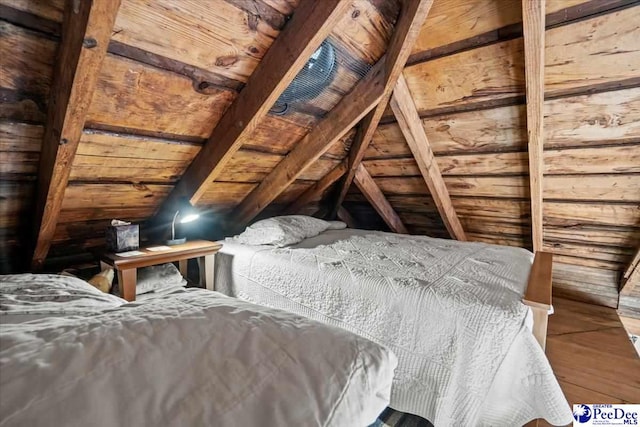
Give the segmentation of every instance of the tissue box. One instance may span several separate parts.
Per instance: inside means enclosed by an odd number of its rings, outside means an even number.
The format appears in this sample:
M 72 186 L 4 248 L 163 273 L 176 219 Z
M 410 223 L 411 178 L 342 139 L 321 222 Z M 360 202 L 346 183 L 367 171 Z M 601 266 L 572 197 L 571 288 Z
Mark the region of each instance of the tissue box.
M 136 250 L 139 248 L 139 224 L 133 224 L 129 225 L 108 226 L 106 232 L 106 243 L 108 251 L 117 252 L 122 252 Z

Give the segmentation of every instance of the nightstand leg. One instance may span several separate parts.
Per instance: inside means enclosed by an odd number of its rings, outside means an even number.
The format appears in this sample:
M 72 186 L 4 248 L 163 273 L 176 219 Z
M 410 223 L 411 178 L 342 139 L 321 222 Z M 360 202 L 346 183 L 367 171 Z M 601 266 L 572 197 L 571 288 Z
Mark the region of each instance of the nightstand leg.
M 128 301 L 135 301 L 136 297 L 137 268 L 132 268 L 125 270 L 118 270 L 118 280 L 120 288 L 120 293 L 121 297 Z
M 214 283 L 214 272 L 215 254 L 211 254 L 198 258 L 199 269 L 200 275 L 200 285 L 206 287 L 206 289 L 211 291 L 215 290 Z

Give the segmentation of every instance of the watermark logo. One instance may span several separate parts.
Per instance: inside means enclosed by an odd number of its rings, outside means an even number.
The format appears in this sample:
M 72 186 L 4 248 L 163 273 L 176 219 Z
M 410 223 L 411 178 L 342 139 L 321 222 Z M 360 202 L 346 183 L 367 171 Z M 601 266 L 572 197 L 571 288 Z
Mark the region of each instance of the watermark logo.
M 589 405 L 581 404 L 577 404 L 579 405 L 574 405 L 573 410 L 573 416 L 576 421 L 581 424 L 588 422 L 592 417 L 592 411 Z
M 575 404 L 573 407 L 574 427 L 601 426 L 640 426 L 640 405 L 636 404 Z

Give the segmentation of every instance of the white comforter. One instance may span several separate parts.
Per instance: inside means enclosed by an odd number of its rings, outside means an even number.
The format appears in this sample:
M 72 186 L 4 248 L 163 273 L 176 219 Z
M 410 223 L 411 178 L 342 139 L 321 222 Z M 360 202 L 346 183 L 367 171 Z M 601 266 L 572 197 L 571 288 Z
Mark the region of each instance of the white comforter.
M 221 291 L 253 302 L 284 309 L 333 325 L 339 326 L 390 347 L 399 358 L 392 391 L 391 408 L 424 416 L 438 426 L 521 425 L 534 418 L 544 418 L 555 425 L 571 423 L 571 412 L 543 352 L 525 325 L 528 309 L 520 301 L 526 285 L 533 254 L 525 250 L 478 243 L 467 243 L 417 236 L 351 231 L 327 231 L 290 248 L 240 245 L 229 240 L 225 242 L 218 264 L 217 288 Z
M 365 426 L 373 422 L 388 403 L 392 377 L 396 362 L 395 356 L 383 347 L 347 332 L 286 312 L 260 307 L 204 290 L 191 290 L 142 303 L 126 304 L 61 276 L 0 276 L 0 426 Z M 33 317 L 35 312 L 45 315 L 38 320 L 20 321 L 22 316 Z M 32 286 L 35 280 L 41 285 L 53 284 L 47 292 Z

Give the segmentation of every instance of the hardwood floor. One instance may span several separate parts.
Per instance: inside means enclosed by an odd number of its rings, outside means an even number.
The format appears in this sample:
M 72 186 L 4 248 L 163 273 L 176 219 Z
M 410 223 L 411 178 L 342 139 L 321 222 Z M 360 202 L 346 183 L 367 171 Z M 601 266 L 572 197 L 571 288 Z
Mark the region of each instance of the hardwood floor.
M 614 309 L 557 298 L 553 299 L 555 314 L 550 317 L 549 321 L 546 353 L 568 401 L 572 405 L 578 403 L 640 403 L 640 360 L 617 314 Z M 540 421 L 541 427 L 550 425 Z

